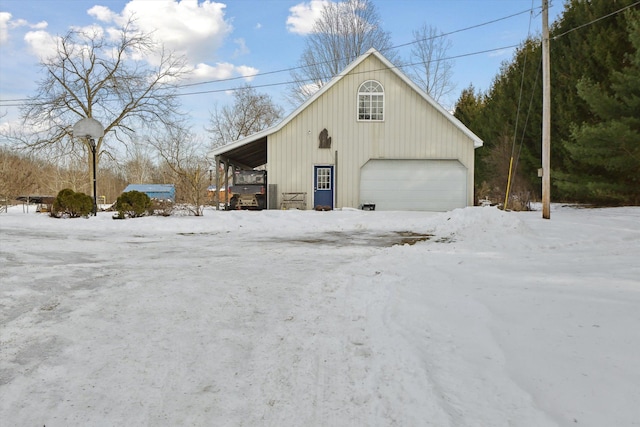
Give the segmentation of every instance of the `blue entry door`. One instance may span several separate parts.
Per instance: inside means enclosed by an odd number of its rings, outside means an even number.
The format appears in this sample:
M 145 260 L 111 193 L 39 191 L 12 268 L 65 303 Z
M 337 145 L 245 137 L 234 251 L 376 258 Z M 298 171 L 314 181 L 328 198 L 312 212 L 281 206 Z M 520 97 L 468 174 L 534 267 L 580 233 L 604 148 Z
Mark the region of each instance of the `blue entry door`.
M 334 170 L 333 166 L 314 166 L 314 208 L 319 206 L 333 209 L 334 189 Z

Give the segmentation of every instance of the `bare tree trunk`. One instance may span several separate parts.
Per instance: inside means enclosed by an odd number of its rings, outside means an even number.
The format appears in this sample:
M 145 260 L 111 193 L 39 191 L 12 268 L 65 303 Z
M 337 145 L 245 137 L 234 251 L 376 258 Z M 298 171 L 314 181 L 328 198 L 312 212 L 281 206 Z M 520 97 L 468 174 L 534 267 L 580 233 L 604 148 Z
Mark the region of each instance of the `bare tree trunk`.
M 193 141 L 193 136 L 188 130 L 176 128 L 172 132 L 155 138 L 149 142 L 157 149 L 160 156 L 164 159 L 166 167 L 170 170 L 176 185 L 176 191 L 181 193 L 180 198 L 186 202 L 187 209 L 196 216 L 202 216 L 207 189 L 209 165 L 206 160 L 204 144 Z
M 452 81 L 453 65 L 452 61 L 446 59 L 448 50 L 452 45 L 451 41 L 446 39 L 435 27 L 428 26 L 425 24 L 417 30 L 413 31 L 414 44 L 411 50 L 410 68 L 411 70 L 410 75 L 423 90 L 437 102 L 442 102 L 443 98 L 454 90 L 455 86 Z

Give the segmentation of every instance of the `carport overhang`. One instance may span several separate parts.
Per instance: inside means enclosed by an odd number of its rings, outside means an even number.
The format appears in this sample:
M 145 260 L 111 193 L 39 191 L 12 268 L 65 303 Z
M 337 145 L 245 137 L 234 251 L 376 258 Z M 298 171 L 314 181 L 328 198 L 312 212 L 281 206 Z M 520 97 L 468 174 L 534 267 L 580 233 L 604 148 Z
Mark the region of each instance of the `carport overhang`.
M 267 141 L 268 133 L 261 132 L 259 133 L 213 150 L 210 152 L 209 157 L 215 160 L 216 163 L 223 163 L 227 165 L 231 165 L 245 169 L 251 169 L 267 164 Z
M 272 129 L 268 129 L 258 133 L 213 150 L 207 156 L 215 162 L 216 179 L 216 183 L 220 183 L 220 175 L 221 169 L 224 170 L 224 182 L 228 184 L 229 178 L 229 168 L 233 169 L 253 169 L 267 164 L 267 142 L 268 136 L 272 133 Z M 218 185 L 216 185 L 216 200 L 220 200 Z M 225 200 L 225 206 L 228 207 L 229 200 Z M 222 169 L 220 165 L 225 165 Z M 228 192 L 224 194 L 228 197 Z

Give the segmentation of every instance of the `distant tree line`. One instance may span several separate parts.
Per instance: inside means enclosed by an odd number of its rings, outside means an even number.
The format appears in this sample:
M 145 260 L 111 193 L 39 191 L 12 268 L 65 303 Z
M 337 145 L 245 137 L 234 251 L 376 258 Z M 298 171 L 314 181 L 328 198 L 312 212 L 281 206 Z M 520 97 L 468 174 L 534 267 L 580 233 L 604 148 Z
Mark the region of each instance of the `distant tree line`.
M 73 160 L 69 158 L 57 161 L 41 154 L 35 153 L 26 153 L 5 147 L 0 147 L 0 197 L 4 203 L 14 204 L 17 196 L 38 195 L 56 196 L 59 191 L 65 188 L 70 188 L 76 191 L 91 195 L 91 181 L 87 179 L 86 163 L 82 160 L 78 159 Z M 108 201 L 113 201 L 126 185 L 123 174 L 105 165 L 100 172 L 98 183 L 98 196 L 104 195 Z
M 163 147 L 165 158 L 161 157 L 155 150 L 138 150 L 130 153 L 126 160 L 120 163 L 110 159 L 100 165 L 97 183 L 97 194 L 99 204 L 103 198 L 108 205 L 114 203 L 129 183 L 170 183 L 176 185 L 176 202 L 195 206 L 193 214 L 202 215 L 201 207 L 209 202 L 207 190 L 211 178 L 204 155 L 188 158 L 175 156 L 176 141 L 170 146 L 174 151 Z M 26 153 L 0 146 L 0 204 L 14 204 L 18 196 L 37 195 L 56 196 L 60 190 L 67 188 L 80 193 L 91 194 L 92 182 L 87 179 L 87 165 L 81 157 L 73 161 L 51 158 L 35 153 Z
M 640 10 L 634 4 L 635 0 L 600 0 L 586 1 L 572 0 L 566 3 L 562 15 L 550 28 L 551 44 L 551 165 L 552 201 L 571 201 L 604 205 L 640 204 L 640 68 Z M 476 197 L 501 201 L 505 196 L 510 162 L 514 170 L 511 194 L 518 198 L 539 198 L 541 189 L 541 182 L 537 172 L 541 162 L 541 127 L 542 105 L 541 47 L 540 38 L 530 38 L 522 43 L 511 61 L 504 64 L 487 93 L 478 92 L 472 85 L 462 92 L 455 107 L 455 116 L 484 140 L 484 147 L 476 150 Z

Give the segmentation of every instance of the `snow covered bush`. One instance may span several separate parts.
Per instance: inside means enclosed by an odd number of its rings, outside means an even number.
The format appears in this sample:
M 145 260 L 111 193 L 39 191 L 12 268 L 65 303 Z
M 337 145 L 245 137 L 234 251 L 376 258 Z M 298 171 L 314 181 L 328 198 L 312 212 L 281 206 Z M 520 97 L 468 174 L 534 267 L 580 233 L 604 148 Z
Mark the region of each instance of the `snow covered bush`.
M 173 213 L 174 207 L 174 203 L 169 200 L 160 200 L 154 199 L 151 201 L 151 205 L 150 212 L 154 215 L 165 216 L 169 216 Z

